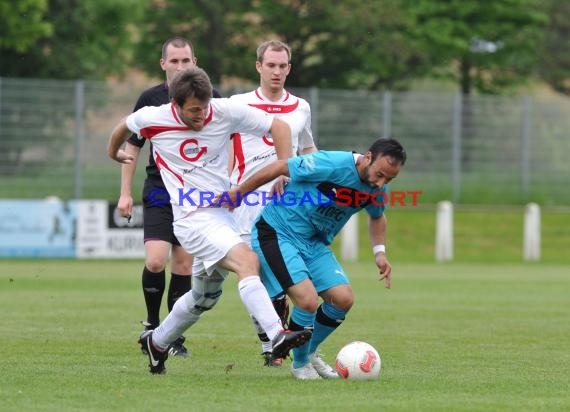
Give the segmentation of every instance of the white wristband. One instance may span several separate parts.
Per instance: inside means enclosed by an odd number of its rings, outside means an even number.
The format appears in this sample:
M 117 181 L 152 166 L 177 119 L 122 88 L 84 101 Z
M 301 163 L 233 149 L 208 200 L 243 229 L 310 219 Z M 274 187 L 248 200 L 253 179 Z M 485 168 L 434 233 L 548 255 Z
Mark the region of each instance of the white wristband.
M 375 245 L 372 249 L 374 255 L 375 255 L 379 253 L 385 253 L 386 251 L 385 245 L 379 244 L 381 245 Z

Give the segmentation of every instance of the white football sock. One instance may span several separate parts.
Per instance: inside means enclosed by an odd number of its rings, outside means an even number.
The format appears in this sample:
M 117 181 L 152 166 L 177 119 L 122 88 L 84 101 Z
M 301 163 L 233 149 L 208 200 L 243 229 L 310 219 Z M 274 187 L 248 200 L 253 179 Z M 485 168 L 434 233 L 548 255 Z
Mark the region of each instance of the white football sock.
M 160 349 L 165 349 L 180 336 L 191 326 L 198 321 L 201 316 L 194 311 L 190 311 L 189 308 L 194 306 L 194 299 L 191 291 L 189 291 L 175 302 L 171 312 L 168 315 L 154 331 L 152 337 L 153 344 Z
M 275 310 L 267 292 L 258 275 L 252 275 L 243 279 L 238 283 L 238 287 L 241 299 L 250 314 L 252 314 L 263 329 L 271 341 L 283 328 L 280 320 Z

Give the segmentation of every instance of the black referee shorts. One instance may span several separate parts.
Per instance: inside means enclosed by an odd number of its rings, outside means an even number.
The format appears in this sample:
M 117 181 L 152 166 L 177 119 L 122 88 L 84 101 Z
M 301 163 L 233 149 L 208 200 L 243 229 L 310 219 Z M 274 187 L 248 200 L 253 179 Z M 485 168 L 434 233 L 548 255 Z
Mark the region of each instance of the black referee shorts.
M 173 231 L 173 216 L 172 207 L 170 203 L 163 204 L 149 201 L 149 194 L 158 187 L 147 180 L 144 185 L 143 194 L 143 223 L 144 241 L 153 240 L 162 240 L 178 246 L 180 244 Z

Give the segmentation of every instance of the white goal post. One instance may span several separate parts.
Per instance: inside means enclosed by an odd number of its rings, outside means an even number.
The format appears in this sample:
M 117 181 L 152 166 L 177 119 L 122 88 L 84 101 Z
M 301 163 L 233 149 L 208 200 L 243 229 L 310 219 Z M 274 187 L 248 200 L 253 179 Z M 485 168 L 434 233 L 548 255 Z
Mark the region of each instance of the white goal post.
M 347 261 L 353 262 L 358 260 L 358 251 L 359 247 L 358 234 L 358 214 L 354 214 L 345 225 L 341 231 L 341 256 L 342 260 Z
M 441 262 L 453 260 L 453 245 L 454 241 L 453 236 L 453 204 L 449 201 L 442 201 L 437 204 L 436 221 L 435 252 L 436 261 Z
M 523 255 L 523 259 L 526 261 L 539 261 L 541 253 L 541 213 L 539 205 L 535 203 L 530 203 L 526 205 L 524 219 L 524 232 Z

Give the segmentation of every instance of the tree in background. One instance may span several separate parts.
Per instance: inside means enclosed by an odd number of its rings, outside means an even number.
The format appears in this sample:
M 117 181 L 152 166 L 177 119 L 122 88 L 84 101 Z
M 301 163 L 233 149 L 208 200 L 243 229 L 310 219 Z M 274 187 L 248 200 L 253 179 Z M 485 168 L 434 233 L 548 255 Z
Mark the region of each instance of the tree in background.
M 243 68 L 247 66 L 252 70 L 252 55 L 248 53 L 251 38 L 248 34 L 254 24 L 248 20 L 249 0 L 220 0 L 216 1 L 200 0 L 189 1 L 185 0 L 169 0 L 165 1 L 151 0 L 144 12 L 143 23 L 138 28 L 140 32 L 140 40 L 136 49 L 134 66 L 158 78 L 164 77 L 158 64 L 160 58 L 162 45 L 169 37 L 180 36 L 187 38 L 193 43 L 199 66 L 206 70 L 214 84 L 219 84 L 223 75 L 238 76 L 245 72 Z
M 261 16 L 263 30 L 281 37 L 293 47 L 293 68 L 288 80 L 290 84 L 298 86 L 317 86 L 325 88 L 356 88 L 372 90 L 406 88 L 411 79 L 422 75 L 430 68 L 425 66 L 429 61 L 416 39 L 408 34 L 414 30 L 413 22 L 408 16 L 401 0 L 377 0 L 373 2 L 364 2 L 357 0 L 331 1 L 322 0 L 302 1 L 280 0 L 259 0 L 255 10 Z
M 455 0 L 406 0 L 407 8 L 414 20 L 416 28 L 414 35 L 423 46 L 430 57 L 433 68 L 432 72 L 449 77 L 458 82 L 462 94 L 469 95 L 475 90 L 486 93 L 496 93 L 524 82 L 535 75 L 544 31 L 549 19 L 542 0 L 496 0 L 492 1 L 480 0 L 469 1 Z
M 0 76 L 66 79 L 104 79 L 112 74 L 121 73 L 126 67 L 131 58 L 133 40 L 132 29 L 138 22 L 138 10 L 144 2 L 136 0 L 123 0 L 119 2 L 112 0 L 50 0 L 43 20 L 38 23 L 30 22 L 27 11 L 21 9 L 21 4 L 37 4 L 34 20 L 38 21 L 38 15 L 42 1 L 36 0 L 19 0 L 16 7 L 4 16 L 4 9 L 1 13 L 3 19 L 9 19 L 10 14 L 18 16 L 10 20 L 25 19 L 18 27 L 2 25 L 2 31 L 10 31 L 2 36 L 11 39 L 17 38 L 19 31 L 23 30 L 20 26 L 37 26 L 39 30 L 27 29 L 36 34 L 17 48 L 5 41 L 0 42 Z M 46 27 L 54 28 L 51 32 Z
M 45 20 L 45 16 L 47 9 L 47 0 L 21 0 L 10 2 L 0 2 L 0 50 L 12 50 L 19 53 L 24 53 L 40 38 L 51 35 L 53 31 L 53 25 Z
M 566 1 L 551 0 L 548 8 L 550 19 L 550 23 L 546 32 L 544 44 L 540 54 L 540 60 L 539 71 L 543 79 L 556 91 L 566 94 L 570 94 L 570 2 Z
M 496 0 L 492 1 L 478 0 L 467 1 L 457 0 L 406 0 L 407 8 L 415 22 L 416 29 L 413 33 L 430 56 L 432 69 L 427 74 L 435 74 L 455 81 L 462 95 L 460 133 L 462 138 L 461 153 L 461 168 L 466 171 L 475 170 L 477 166 L 473 158 L 475 140 L 479 134 L 478 125 L 485 123 L 484 119 L 478 118 L 472 98 L 473 92 L 498 93 L 510 90 L 536 76 L 539 52 L 548 18 L 543 2 L 539 0 Z
M 128 65 L 143 70 L 157 78 L 163 77 L 157 62 L 163 40 L 176 35 L 187 37 L 194 43 L 200 66 L 205 67 L 216 85 L 233 78 L 258 81 L 252 62 L 257 44 L 270 38 L 278 38 L 288 42 L 293 48 L 293 68 L 287 83 L 296 87 L 351 88 L 374 90 L 400 90 L 409 87 L 412 80 L 424 77 L 439 77 L 454 81 L 465 96 L 475 92 L 500 93 L 534 77 L 538 73 L 557 90 L 567 90 L 564 82 L 570 71 L 567 35 L 569 3 L 552 0 L 377 0 L 370 2 L 355 0 L 123 0 L 21 0 L 13 7 L 0 2 L 0 76 L 23 77 L 100 79 L 123 71 Z
M 194 44 L 199 66 L 206 69 L 214 83 L 234 78 L 258 81 L 254 67 L 255 51 L 260 42 L 273 38 L 286 41 L 293 49 L 292 71 L 288 78 L 288 83 L 297 87 L 359 88 L 376 89 L 391 87 L 404 88 L 411 79 L 428 69 L 421 64 L 428 61 L 416 40 L 407 36 L 412 23 L 400 6 L 402 0 L 379 0 L 369 4 L 356 0 L 335 1 L 321 0 L 270 0 L 242 1 L 222 0 L 216 2 L 175 0 L 155 1 L 145 11 L 144 24 L 139 27 L 141 34 L 136 54 L 136 66 L 157 77 L 161 75 L 157 62 L 161 44 L 166 38 L 178 35 L 189 38 Z
M 6 8 L 6 1 L 0 2 L 1 22 L 10 21 L 7 25 L 1 24 L 2 36 L 0 46 L 0 76 L 37 79 L 104 79 L 121 72 L 128 67 L 133 47 L 132 26 L 136 25 L 139 5 L 144 3 L 137 0 L 53 0 L 47 1 L 20 0 L 10 2 L 14 6 Z M 0 120 L 0 150 L 4 159 L 0 174 L 11 175 L 39 173 L 47 162 L 54 168 L 64 165 L 64 160 L 56 148 L 73 147 L 74 131 L 68 126 L 74 122 L 75 113 L 71 110 L 72 104 L 54 104 L 54 96 L 70 96 L 64 103 L 73 101 L 73 88 L 69 91 L 70 84 L 60 83 L 58 93 L 50 92 L 50 85 L 37 80 L 29 79 L 27 85 L 36 85 L 34 96 L 27 99 L 18 99 L 10 104 L 3 104 Z M 28 149 L 35 150 L 41 150 L 46 154 L 40 160 L 26 159 L 24 155 Z M 14 87 L 9 88 L 7 82 L 2 82 L 0 93 L 2 97 L 14 92 Z M 39 108 L 45 109 L 50 115 L 42 117 L 42 122 L 36 124 Z

